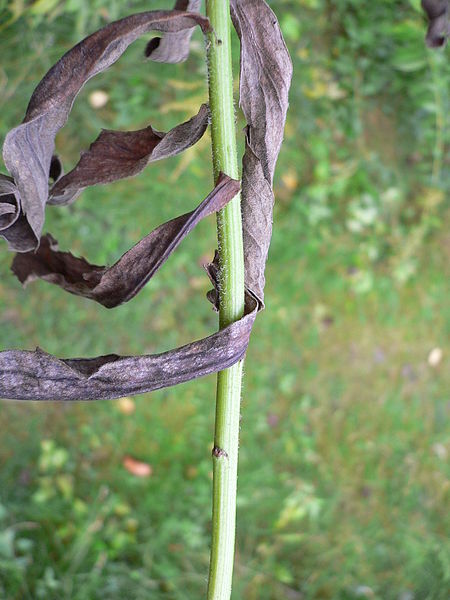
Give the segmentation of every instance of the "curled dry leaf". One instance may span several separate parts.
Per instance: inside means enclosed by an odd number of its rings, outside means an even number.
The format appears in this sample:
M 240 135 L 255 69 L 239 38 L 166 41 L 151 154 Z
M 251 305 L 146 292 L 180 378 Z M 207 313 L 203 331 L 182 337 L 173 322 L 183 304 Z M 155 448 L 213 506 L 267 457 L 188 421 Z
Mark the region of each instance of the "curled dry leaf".
M 206 338 L 161 354 L 125 357 L 112 354 L 89 359 L 59 359 L 38 349 L 34 352 L 15 350 L 0 352 L 0 397 L 24 400 L 86 400 L 109 399 L 138 394 L 174 385 L 227 368 L 244 357 L 257 310 L 263 305 L 264 269 L 271 233 L 273 198 L 272 183 L 274 170 L 283 135 L 292 67 L 275 15 L 263 0 L 232 0 L 232 18 L 241 40 L 241 105 L 248 122 L 243 170 L 243 210 L 247 292 L 245 314 L 240 320 Z M 9 177 L 0 180 L 6 205 L 21 206 L 21 213 L 16 220 L 24 219 L 36 246 L 43 223 L 43 208 L 47 199 L 47 179 L 55 134 L 65 121 L 76 94 L 87 79 L 109 66 L 137 36 L 152 28 L 174 34 L 200 24 L 205 30 L 209 23 L 196 14 L 173 13 L 143 13 L 108 26 L 73 49 L 49 72 L 34 93 L 23 124 L 10 133 L 5 144 L 7 165 L 16 180 L 17 189 Z M 157 270 L 183 238 L 202 217 L 219 208 L 237 192 L 236 182 L 221 176 L 216 188 L 196 210 L 159 227 L 127 253 L 110 269 L 94 266 L 67 253 L 57 252 L 52 237 L 45 237 L 37 253 L 19 256 L 15 259 L 14 270 L 22 281 L 41 276 L 71 292 L 91 298 L 107 306 L 114 306 L 133 297 Z M 130 132 L 144 137 L 148 143 L 146 150 L 133 160 L 147 162 L 167 139 L 152 130 Z M 111 141 L 118 132 L 104 132 L 90 149 L 91 158 L 101 155 L 102 143 Z M 70 173 L 56 184 L 54 198 L 66 198 Z M 85 177 L 82 187 L 91 181 L 82 159 L 75 169 Z M 217 288 L 217 264 L 208 267 L 208 273 Z M 70 73 L 85 52 L 87 58 L 73 78 Z M 5 205 L 0 219 L 8 219 L 13 210 Z M 22 151 L 29 162 L 26 166 L 19 157 Z
M 151 11 L 133 15 L 107 25 L 85 39 L 70 50 L 52 67 L 39 84 L 32 95 L 23 123 L 9 132 L 3 145 L 3 156 L 5 164 L 13 178 L 18 190 L 15 196 L 18 206 L 13 239 L 5 228 L 1 234 L 8 239 L 10 247 L 22 252 L 38 247 L 44 221 L 45 206 L 48 198 L 48 176 L 53 153 L 56 133 L 65 124 L 76 96 L 87 81 L 116 62 L 130 44 L 143 34 L 153 30 L 174 33 L 189 29 L 199 24 L 205 32 L 209 27 L 209 21 L 200 15 L 183 11 Z M 23 241 L 19 238 L 23 228 Z
M 256 301 L 248 295 L 245 316 L 238 322 L 206 338 L 171 351 L 155 355 L 124 357 L 110 355 L 89 359 L 59 359 L 38 349 L 34 352 L 22 351 L 10 351 L 0 352 L 0 397 L 25 400 L 90 400 L 114 398 L 137 394 L 178 384 L 228 367 L 244 357 L 257 308 Z M 239 183 L 223 175 L 212 194 L 193 212 L 160 227 L 166 229 L 166 236 L 157 230 L 145 238 L 119 261 L 121 268 L 101 270 L 99 285 L 100 289 L 102 284 L 109 288 L 105 295 L 107 305 L 114 298 L 125 299 L 134 295 L 199 219 L 224 205 L 239 190 Z M 53 272 L 53 277 L 60 277 L 65 282 L 65 286 L 82 287 L 85 271 L 91 269 L 90 274 L 99 273 L 82 259 L 76 259 L 69 254 L 52 252 L 46 262 L 38 250 L 38 254 L 18 255 L 16 260 L 24 259 L 23 268 L 48 270 L 58 264 L 63 274 Z M 134 272 L 127 276 L 128 268 Z
M 0 236 L 7 241 L 9 250 L 13 251 L 20 248 L 24 251 L 35 247 L 35 236 L 25 216 L 21 210 L 21 200 L 19 191 L 14 182 L 13 178 L 0 174 Z M 62 164 L 57 156 L 52 156 L 51 159 L 48 178 L 56 182 L 62 174 Z
M 202 105 L 197 115 L 188 121 L 177 126 L 167 133 L 156 132 L 151 126 L 141 130 L 125 132 L 104 130 L 96 140 L 91 145 L 89 150 L 81 155 L 81 159 L 73 170 L 59 179 L 51 189 L 48 203 L 55 205 L 64 205 L 72 203 L 86 187 L 98 184 L 103 184 L 136 175 L 144 169 L 149 163 L 179 154 L 197 142 L 203 136 L 208 124 L 208 105 Z
M 421 4 L 429 20 L 429 24 L 426 37 L 426 42 L 429 47 L 434 48 L 444 46 L 450 34 L 450 13 L 449 0 L 422 0 Z
M 20 194 L 12 178 L 4 175 L 0 174 L 0 237 L 2 237 L 7 241 L 9 250 L 15 250 L 21 248 L 26 250 L 34 247 L 35 243 L 35 237 L 33 232 L 21 210 Z
M 243 358 L 247 348 L 251 331 L 258 307 L 254 299 L 248 294 L 246 305 L 246 313 L 243 318 L 210 336 L 170 351 L 159 354 L 138 356 L 120 356 L 112 354 L 89 359 L 59 359 L 39 349 L 35 351 L 11 350 L 0 352 L 0 398 L 24 400 L 49 400 L 64 401 L 110 399 L 131 395 L 135 395 L 179 384 L 229 367 Z
M 37 251 L 17 254 L 12 265 L 12 270 L 21 282 L 25 284 L 37 278 L 56 284 L 71 293 L 92 299 L 109 308 L 117 306 L 133 298 L 151 278 L 200 220 L 224 207 L 238 192 L 240 187 L 240 183 L 222 174 L 219 178 L 216 187 L 195 210 L 165 223 L 154 230 L 126 253 L 110 268 L 92 265 L 83 258 L 74 257 L 71 253 L 58 251 L 56 241 L 48 234 L 41 238 L 41 244 Z
M 189 48 L 190 40 L 194 31 L 194 26 L 192 28 L 173 33 L 166 33 L 163 38 L 158 37 L 152 38 L 146 46 L 145 55 L 152 60 L 157 62 L 172 63 L 177 63 L 185 61 L 189 54 Z M 197 12 L 201 4 L 201 0 L 177 0 L 174 7 L 174 10 L 193 12 Z
M 243 160 L 242 185 L 242 207 L 246 287 L 264 304 L 264 272 L 272 231 L 272 216 L 274 199 L 272 185 L 276 161 L 281 147 L 288 104 L 288 95 L 292 74 L 292 63 L 276 17 L 264 0 L 231 0 L 231 11 L 233 22 L 241 41 L 240 104 L 247 121 L 245 154 Z

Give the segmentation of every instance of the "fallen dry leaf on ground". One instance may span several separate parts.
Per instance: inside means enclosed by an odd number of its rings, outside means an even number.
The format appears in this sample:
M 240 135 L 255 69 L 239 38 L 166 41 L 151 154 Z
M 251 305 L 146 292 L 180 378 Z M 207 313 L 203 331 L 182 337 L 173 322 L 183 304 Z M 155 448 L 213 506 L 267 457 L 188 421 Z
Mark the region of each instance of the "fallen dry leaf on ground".
M 122 462 L 123 466 L 128 472 L 137 477 L 146 478 L 150 477 L 153 472 L 153 467 L 149 464 L 135 459 L 130 456 L 125 456 Z

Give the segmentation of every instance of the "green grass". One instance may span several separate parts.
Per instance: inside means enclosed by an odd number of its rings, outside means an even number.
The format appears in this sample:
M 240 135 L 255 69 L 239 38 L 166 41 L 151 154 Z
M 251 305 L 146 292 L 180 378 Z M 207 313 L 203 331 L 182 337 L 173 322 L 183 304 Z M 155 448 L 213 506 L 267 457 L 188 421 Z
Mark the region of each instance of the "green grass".
M 273 1 L 296 65 L 286 141 L 277 171 L 275 225 L 267 273 L 266 311 L 258 317 L 245 366 L 240 455 L 235 600 L 354 600 L 447 600 L 450 591 L 449 434 L 450 347 L 448 198 L 448 53 L 432 54 L 423 49 L 424 24 L 410 2 L 291 1 Z M 67 405 L 3 402 L 0 407 L 0 597 L 8 600 L 191 599 L 204 597 L 209 557 L 212 447 L 215 381 L 212 377 L 136 398 L 134 414 L 124 415 L 118 401 Z M 0 348 L 40 347 L 63 356 L 161 351 L 216 330 L 217 318 L 204 298 L 209 286 L 200 264 L 213 256 L 216 226 L 212 217 L 196 229 L 137 298 L 112 312 L 38 281 L 23 291 L 9 272 L 10 258 L 3 243 L 0 258 Z M 86 191 L 71 209 L 48 209 L 47 226 L 62 246 L 99 263 L 111 262 L 155 225 L 194 206 L 211 188 L 209 145 L 207 139 L 184 156 L 152 165 L 136 179 Z M 194 54 L 184 66 L 146 65 L 139 56 L 145 41 L 133 46 L 112 70 L 87 84 L 57 142 L 67 168 L 102 128 L 137 128 L 149 123 L 163 130 L 193 114 L 206 95 L 201 36 L 196 33 Z M 102 23 L 101 4 L 49 3 L 50 13 L 27 12 L 1 32 L 0 137 L 21 120 L 31 91 L 49 66 L 82 35 Z M 121 464 L 127 454 L 153 465 L 149 479 L 133 477 Z M 87 100 L 94 89 L 106 90 L 111 99 L 104 109 L 92 110 Z M 431 349 L 443 349 L 441 364 L 433 367 L 427 362 Z M 110 16 L 124 16 L 124 7 L 111 3 Z M 435 128 L 442 120 L 443 153 Z

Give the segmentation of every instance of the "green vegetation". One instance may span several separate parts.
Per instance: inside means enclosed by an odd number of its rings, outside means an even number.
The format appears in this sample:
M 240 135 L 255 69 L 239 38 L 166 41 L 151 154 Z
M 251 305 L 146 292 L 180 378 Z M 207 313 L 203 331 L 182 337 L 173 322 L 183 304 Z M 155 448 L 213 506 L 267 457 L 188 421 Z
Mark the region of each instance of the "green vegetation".
M 356 600 L 448 600 L 450 586 L 449 431 L 450 348 L 448 196 L 449 188 L 449 50 L 431 53 L 424 46 L 425 25 L 417 0 L 274 0 L 270 5 L 277 12 L 295 65 L 285 144 L 276 173 L 275 226 L 267 273 L 266 310 L 257 320 L 246 361 L 240 449 L 237 550 L 233 600 Z M 0 403 L 0 597 L 8 600 L 191 599 L 204 597 L 209 558 L 214 376 L 133 400 L 65 405 Z M 203 296 L 210 286 L 201 268 L 215 244 L 215 225 L 212 216 L 194 231 L 146 289 L 130 303 L 111 311 L 38 281 L 24 291 L 9 272 L 10 257 L 3 243 L 0 258 L 0 348 L 40 347 L 62 356 L 155 352 L 215 331 L 218 320 Z M 89 190 L 68 210 L 48 210 L 48 227 L 61 244 L 100 264 L 113 261 L 153 226 L 194 206 L 211 188 L 209 139 L 205 139 L 182 156 L 152 165 L 138 178 Z M 58 148 L 67 170 L 102 128 L 138 128 L 150 123 L 162 131 L 193 114 L 207 97 L 202 35 L 195 33 L 192 55 L 184 65 L 143 65 L 144 39 L 131 46 L 114 68 L 89 83 L 77 100 L 68 124 L 57 137 Z M 99 2 L 41 0 L 32 4 L 15 1 L 0 3 L 0 138 L 22 119 L 32 89 L 51 64 L 80 38 L 105 22 L 139 10 L 170 6 L 171 2 Z M 139 478 L 122 465 L 127 455 L 151 465 L 151 476 Z M 98 89 L 109 95 L 107 104 L 93 109 L 91 93 Z

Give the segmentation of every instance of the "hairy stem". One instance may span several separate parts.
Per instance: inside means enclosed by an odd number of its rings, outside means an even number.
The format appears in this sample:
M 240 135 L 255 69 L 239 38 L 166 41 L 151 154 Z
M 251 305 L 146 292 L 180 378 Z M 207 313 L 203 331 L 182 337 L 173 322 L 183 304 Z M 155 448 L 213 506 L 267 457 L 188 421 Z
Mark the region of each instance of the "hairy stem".
M 211 555 L 207 599 L 212 600 L 226 600 L 230 599 L 234 556 L 236 507 L 237 473 L 242 361 L 218 374 L 217 387 L 215 432 L 213 456 L 213 505 Z M 214 178 L 221 171 L 234 178 L 239 179 L 236 144 L 235 120 L 234 115 L 230 31 L 230 13 L 229 0 L 206 0 L 206 10 L 214 31 L 209 35 L 208 46 L 209 102 L 210 100 Z M 219 297 L 220 301 L 219 323 L 222 328 L 241 318 L 244 311 L 244 270 L 240 194 L 218 213 L 217 222 L 220 275 Z

